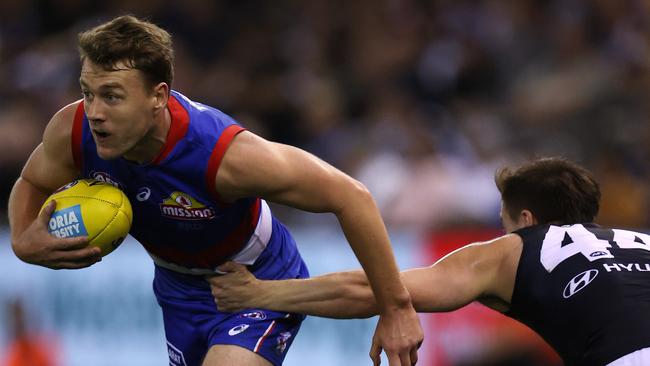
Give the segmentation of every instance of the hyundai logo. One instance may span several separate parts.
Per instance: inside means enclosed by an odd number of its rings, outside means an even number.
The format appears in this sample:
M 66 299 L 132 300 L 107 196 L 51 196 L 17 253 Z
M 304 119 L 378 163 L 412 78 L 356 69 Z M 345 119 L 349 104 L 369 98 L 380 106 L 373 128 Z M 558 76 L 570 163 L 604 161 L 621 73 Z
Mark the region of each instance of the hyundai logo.
M 572 296 L 584 288 L 595 279 L 598 274 L 599 273 L 597 269 L 592 269 L 583 272 L 579 274 L 572 278 L 566 286 L 563 292 L 564 298 L 568 298 Z

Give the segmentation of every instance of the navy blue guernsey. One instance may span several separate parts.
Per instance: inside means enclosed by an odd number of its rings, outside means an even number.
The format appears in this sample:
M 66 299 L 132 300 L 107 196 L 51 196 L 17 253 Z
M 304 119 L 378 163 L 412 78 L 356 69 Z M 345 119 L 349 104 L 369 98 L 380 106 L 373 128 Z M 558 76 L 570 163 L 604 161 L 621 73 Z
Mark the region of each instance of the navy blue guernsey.
M 650 346 L 650 235 L 624 230 L 602 228 L 592 223 L 562 226 L 542 225 L 525 228 L 514 232 L 523 239 L 523 248 L 517 272 L 510 310 L 507 315 L 524 323 L 537 332 L 556 349 L 567 365 L 594 366 L 605 365 L 625 355 Z

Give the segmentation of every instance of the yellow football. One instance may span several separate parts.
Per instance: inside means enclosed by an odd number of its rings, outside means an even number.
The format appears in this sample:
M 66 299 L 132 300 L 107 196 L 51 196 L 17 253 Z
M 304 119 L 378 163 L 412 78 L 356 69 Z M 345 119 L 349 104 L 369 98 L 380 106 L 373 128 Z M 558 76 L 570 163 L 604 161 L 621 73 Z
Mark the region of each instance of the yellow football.
M 80 179 L 72 182 L 62 187 L 48 197 L 41 210 L 52 200 L 56 200 L 56 208 L 51 217 L 48 224 L 48 231 L 53 235 L 62 238 L 66 237 L 87 236 L 90 246 L 100 247 L 102 256 L 107 255 L 118 247 L 126 237 L 130 229 L 133 217 L 131 205 L 126 195 L 118 188 L 110 184 L 101 181 L 90 179 Z

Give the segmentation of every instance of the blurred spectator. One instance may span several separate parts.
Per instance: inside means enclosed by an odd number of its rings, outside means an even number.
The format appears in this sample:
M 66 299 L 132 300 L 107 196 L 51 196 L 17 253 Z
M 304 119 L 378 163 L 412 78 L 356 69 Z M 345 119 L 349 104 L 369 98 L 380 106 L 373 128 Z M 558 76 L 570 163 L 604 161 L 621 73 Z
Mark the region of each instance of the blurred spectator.
M 53 340 L 33 330 L 28 327 L 28 320 L 25 309 L 21 300 L 16 300 L 7 305 L 10 336 L 9 338 L 10 342 L 5 356 L 1 360 L 0 364 L 4 366 L 55 366 L 59 365 L 57 347 Z

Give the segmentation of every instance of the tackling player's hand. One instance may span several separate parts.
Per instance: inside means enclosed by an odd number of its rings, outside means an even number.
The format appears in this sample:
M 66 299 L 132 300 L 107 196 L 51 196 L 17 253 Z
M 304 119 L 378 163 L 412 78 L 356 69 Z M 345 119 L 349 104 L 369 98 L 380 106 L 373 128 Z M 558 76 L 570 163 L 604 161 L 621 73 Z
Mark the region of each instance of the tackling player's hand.
M 417 351 L 423 340 L 423 331 L 420 325 L 419 319 L 410 302 L 408 307 L 395 309 L 381 314 L 376 328 L 371 347 L 370 355 L 374 365 L 380 365 L 380 355 L 383 348 L 389 361 L 389 366 L 410 366 L 415 365 L 418 359 Z
M 13 245 L 14 251 L 19 258 L 25 262 L 42 266 L 54 269 L 75 269 L 87 267 L 97 262 L 101 261 L 101 250 L 96 247 L 88 247 L 88 242 L 87 237 L 81 237 L 59 238 L 52 235 L 48 232 L 48 226 L 50 218 L 56 207 L 55 201 L 51 201 L 43 210 L 29 227 L 14 240 Z
M 218 308 L 221 311 L 225 311 L 229 312 L 240 311 L 247 308 L 256 307 L 255 302 L 256 296 L 260 295 L 259 287 L 260 281 L 243 265 L 233 262 L 228 262 L 216 268 L 226 274 L 205 277 L 211 285 L 211 290 Z

